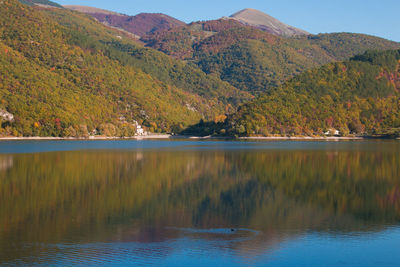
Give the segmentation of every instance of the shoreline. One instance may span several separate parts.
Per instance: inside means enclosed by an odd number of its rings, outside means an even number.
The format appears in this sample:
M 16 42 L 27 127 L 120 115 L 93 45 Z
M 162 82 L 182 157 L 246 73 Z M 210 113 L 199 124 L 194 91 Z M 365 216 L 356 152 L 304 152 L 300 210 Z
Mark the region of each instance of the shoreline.
M 114 136 L 116 137 L 98 136 L 91 136 L 87 138 L 83 137 L 0 137 L 0 141 L 4 141 L 23 140 L 81 140 L 83 141 L 88 140 L 86 141 L 93 140 L 132 140 L 153 139 L 169 139 L 173 136 L 166 134 L 161 134 L 157 135 L 140 136 L 126 137 L 120 137 Z
M 322 136 L 318 137 L 311 137 L 307 136 L 301 137 L 287 137 L 283 136 L 265 137 L 217 137 L 207 136 L 203 137 L 191 136 L 187 136 L 164 134 L 156 134 L 152 135 L 143 136 L 123 137 L 117 137 L 95 136 L 91 136 L 87 138 L 71 137 L 0 137 L 0 141 L 37 140 L 80 140 L 84 141 L 97 140 L 141 140 L 164 139 L 177 139 L 200 140 L 321 140 L 334 141 L 357 140 L 380 139 L 384 140 L 389 138 L 370 137 L 326 137 Z M 392 140 L 400 140 L 400 136 L 396 138 L 390 138 Z
M 304 136 L 306 137 L 240 137 L 239 140 L 361 140 L 368 139 L 370 138 L 362 137 L 310 137 Z

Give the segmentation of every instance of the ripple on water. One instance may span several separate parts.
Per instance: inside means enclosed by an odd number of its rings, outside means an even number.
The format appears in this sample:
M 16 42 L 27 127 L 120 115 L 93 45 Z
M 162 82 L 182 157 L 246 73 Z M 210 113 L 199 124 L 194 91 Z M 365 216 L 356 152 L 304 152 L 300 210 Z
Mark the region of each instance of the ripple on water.
M 259 232 L 251 229 L 237 228 L 233 229 L 229 228 L 199 229 L 191 228 L 180 228 L 168 227 L 167 229 L 181 232 L 180 237 L 166 241 L 150 243 L 136 242 L 85 243 L 81 244 L 62 243 L 56 244 L 27 244 L 27 246 L 41 250 L 36 258 L 27 258 L 23 259 L 19 262 L 13 262 L 9 265 L 23 265 L 29 263 L 32 265 L 37 265 L 80 266 L 85 265 L 89 266 L 108 265 L 122 265 L 134 263 L 140 265 L 167 263 L 170 258 L 179 258 L 206 259 L 213 250 L 225 255 L 229 255 L 233 254 L 232 247 L 237 243 L 248 241 L 257 236 Z

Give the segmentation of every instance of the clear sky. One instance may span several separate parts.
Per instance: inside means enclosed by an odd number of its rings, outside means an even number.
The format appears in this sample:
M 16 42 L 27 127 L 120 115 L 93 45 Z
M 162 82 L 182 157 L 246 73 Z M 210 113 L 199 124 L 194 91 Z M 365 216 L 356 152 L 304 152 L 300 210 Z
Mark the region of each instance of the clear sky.
M 347 32 L 364 33 L 382 37 L 400 42 L 400 0 L 200 0 L 194 1 L 172 0 L 59 0 L 53 0 L 63 5 L 72 4 L 92 6 L 131 15 L 135 15 L 142 12 L 159 13 L 164 13 L 186 22 L 215 19 L 232 14 L 244 8 L 254 8 L 264 12 L 280 20 L 285 23 L 305 30 L 313 34 L 331 32 Z

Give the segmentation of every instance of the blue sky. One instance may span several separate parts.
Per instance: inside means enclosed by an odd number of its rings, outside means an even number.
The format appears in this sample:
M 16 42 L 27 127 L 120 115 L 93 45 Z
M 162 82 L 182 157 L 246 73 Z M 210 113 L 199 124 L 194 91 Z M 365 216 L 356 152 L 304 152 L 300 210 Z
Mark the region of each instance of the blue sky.
M 223 16 L 228 16 L 244 8 L 254 8 L 264 12 L 288 24 L 305 30 L 311 33 L 340 32 L 347 32 L 364 33 L 382 37 L 400 42 L 400 18 L 399 14 L 400 8 L 400 0 L 199 0 L 195 1 L 173 0 L 133 0 L 129 1 L 123 0 L 54 0 L 61 4 L 72 4 L 92 6 L 131 15 L 135 15 L 142 12 L 164 13 L 186 22 L 201 20 L 217 19 Z

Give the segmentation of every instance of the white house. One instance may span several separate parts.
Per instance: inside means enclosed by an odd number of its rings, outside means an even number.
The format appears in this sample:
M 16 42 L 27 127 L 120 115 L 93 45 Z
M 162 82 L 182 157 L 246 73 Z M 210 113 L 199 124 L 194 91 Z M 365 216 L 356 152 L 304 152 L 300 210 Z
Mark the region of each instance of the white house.
M 340 131 L 335 129 L 331 129 L 329 130 L 325 132 L 324 131 L 324 135 L 331 135 L 338 136 L 340 135 Z
M 145 135 L 145 131 L 144 130 L 141 126 L 142 125 L 137 125 L 136 134 L 138 135 L 142 135 L 140 136 Z
M 147 134 L 140 124 L 136 121 L 133 121 L 133 124 L 136 128 L 136 135 L 140 136 L 147 135 Z

